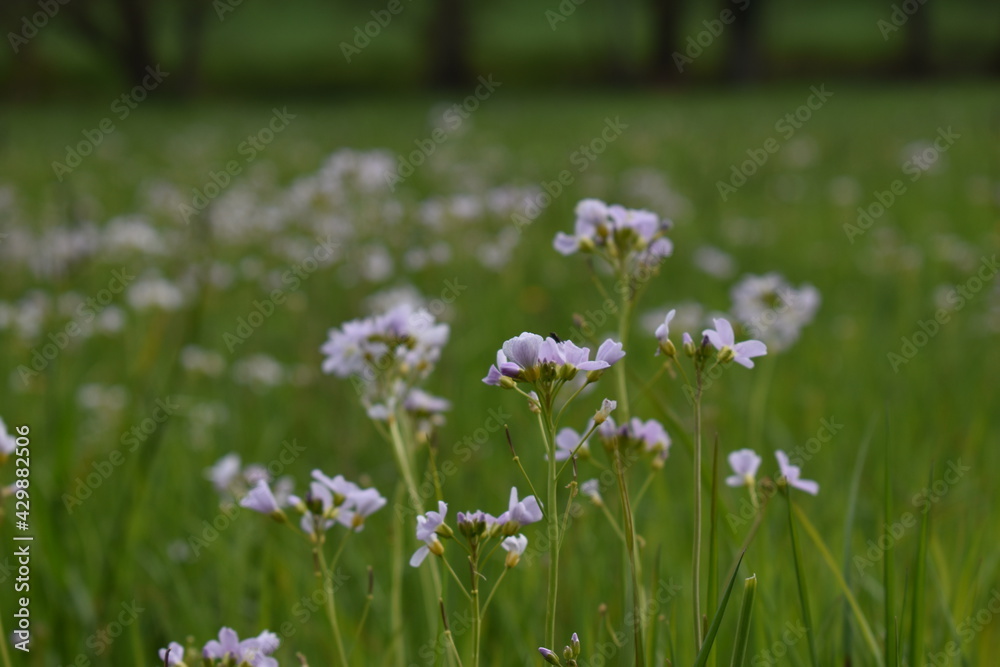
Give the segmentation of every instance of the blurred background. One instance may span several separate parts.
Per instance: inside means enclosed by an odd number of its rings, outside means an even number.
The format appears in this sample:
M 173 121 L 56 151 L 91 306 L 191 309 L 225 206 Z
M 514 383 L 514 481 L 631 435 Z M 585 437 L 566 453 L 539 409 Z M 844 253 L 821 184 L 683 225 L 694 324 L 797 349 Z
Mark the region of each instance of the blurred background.
M 609 2 L 590 0 L 505 1 L 433 0 L 426 2 L 333 2 L 310 0 L 282 3 L 253 0 L 5 0 L 0 11 L 10 47 L 0 54 L 0 72 L 9 101 L 91 95 L 141 81 L 147 65 L 157 63 L 172 74 L 162 96 L 256 96 L 267 94 L 335 95 L 361 91 L 393 91 L 462 86 L 488 71 L 511 87 L 636 87 L 765 82 L 795 77 L 847 77 L 865 80 L 989 77 L 1000 75 L 1000 7 L 990 0 L 907 0 L 894 3 L 870 0 L 668 0 Z

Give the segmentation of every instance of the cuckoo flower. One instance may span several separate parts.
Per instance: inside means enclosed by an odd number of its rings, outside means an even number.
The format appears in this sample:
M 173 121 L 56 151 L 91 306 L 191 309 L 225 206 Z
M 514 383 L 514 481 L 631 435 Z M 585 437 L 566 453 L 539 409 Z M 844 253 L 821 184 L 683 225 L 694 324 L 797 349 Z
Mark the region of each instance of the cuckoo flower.
M 726 478 L 726 485 L 733 487 L 737 487 L 745 485 L 752 487 L 755 483 L 755 477 L 762 460 L 752 449 L 742 449 L 731 452 L 727 458 L 735 474 Z
M 812 495 L 817 495 L 819 490 L 819 485 L 816 481 L 800 479 L 800 467 L 791 465 L 787 456 L 782 450 L 777 450 L 775 454 L 779 464 L 781 474 L 789 486 L 799 489 Z
M 230 628 L 224 627 L 219 631 L 219 639 L 210 641 L 203 647 L 203 657 L 224 660 L 232 659 L 236 664 L 247 663 L 253 667 L 279 667 L 275 659 L 267 656 L 278 648 L 280 641 L 276 634 L 265 631 L 257 637 L 240 641 L 236 632 Z
M 430 552 L 440 556 L 443 552 L 443 546 L 438 539 L 437 534 L 438 529 L 442 527 L 447 513 L 447 504 L 442 501 L 438 501 L 438 511 L 429 511 L 424 515 L 417 516 L 416 538 L 426 544 L 419 548 L 412 556 L 409 562 L 411 566 L 418 567 Z
M 747 368 L 754 368 L 754 363 L 751 358 L 765 355 L 767 351 L 765 344 L 757 340 L 749 340 L 735 344 L 735 335 L 731 325 L 725 318 L 714 318 L 715 329 L 706 329 L 702 333 L 718 351 L 720 361 L 726 361 L 731 360 Z
M 504 539 L 501 544 L 502 548 L 508 552 L 505 562 L 506 568 L 513 568 L 518 564 L 520 557 L 526 549 L 528 541 L 526 536 L 520 534 L 516 536 L 510 536 Z
M 500 515 L 497 520 L 499 523 L 504 524 L 512 523 L 520 525 L 525 525 L 542 520 L 543 514 L 536 499 L 533 495 L 527 497 L 521 501 L 518 500 L 518 495 L 517 488 L 513 487 L 511 491 L 508 511 Z

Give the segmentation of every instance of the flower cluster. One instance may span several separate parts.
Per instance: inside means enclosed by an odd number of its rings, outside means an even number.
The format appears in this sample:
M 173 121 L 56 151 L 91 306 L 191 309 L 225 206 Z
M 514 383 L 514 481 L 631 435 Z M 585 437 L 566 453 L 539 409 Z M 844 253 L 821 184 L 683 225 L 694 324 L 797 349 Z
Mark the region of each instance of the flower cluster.
M 554 651 L 541 646 L 538 650 L 544 660 L 553 665 L 569 667 L 578 667 L 581 650 L 581 644 L 578 635 L 574 632 L 571 637 L 570 645 L 564 647 L 562 656 L 566 663 L 561 662 L 559 657 Z
M 172 642 L 165 648 L 161 648 L 158 653 L 160 661 L 166 666 L 189 667 L 205 665 L 235 665 L 239 667 L 278 667 L 278 661 L 271 656 L 280 645 L 280 638 L 276 634 L 266 630 L 256 637 L 240 640 L 236 632 L 231 628 L 223 627 L 218 634 L 218 639 L 207 642 L 198 656 L 195 651 L 186 651 L 184 647 L 176 642 Z
M 426 428 L 440 423 L 442 413 L 451 407 L 446 400 L 431 396 L 415 387 L 426 378 L 436 365 L 450 332 L 448 325 L 437 322 L 428 310 L 401 302 L 383 314 L 347 322 L 329 332 L 329 338 L 320 349 L 325 356 L 322 366 L 323 372 L 345 378 L 350 377 L 372 419 L 385 420 L 398 408 L 413 412 Z
M 638 418 L 633 418 L 626 423 L 618 426 L 613 418 L 609 418 L 597 427 L 597 433 L 607 448 L 616 445 L 625 449 L 631 449 L 651 455 L 654 468 L 661 469 L 668 456 L 672 440 L 661 423 L 654 419 L 644 421 Z
M 285 476 L 274 481 L 266 466 L 256 463 L 243 465 L 240 455 L 234 452 L 222 457 L 212 466 L 204 471 L 205 477 L 211 482 L 224 501 L 228 502 L 235 498 L 243 498 L 262 481 L 267 483 L 279 505 L 285 504 L 291 493 L 294 482 L 291 477 Z
M 470 546 L 474 547 L 494 537 L 506 536 L 501 545 L 508 554 L 505 566 L 514 568 L 527 546 L 527 538 L 516 534 L 521 527 L 542 520 L 543 516 L 542 509 L 533 495 L 520 500 L 515 486 L 511 491 L 507 510 L 497 516 L 477 510 L 473 512 L 458 512 L 457 517 L 457 531 L 468 540 Z M 444 553 L 444 547 L 439 538 L 453 538 L 455 533 L 446 523 L 448 504 L 439 500 L 437 511 L 430 511 L 417 517 L 416 538 L 424 544 L 411 556 L 410 565 L 417 568 L 430 553 L 441 557 Z
M 632 263 L 643 266 L 653 266 L 673 253 L 673 243 L 664 235 L 671 227 L 670 221 L 661 219 L 654 213 L 648 211 L 627 209 L 619 205 L 609 205 L 597 199 L 586 199 L 578 202 L 573 235 L 558 232 L 553 243 L 554 247 L 560 254 L 593 253 L 603 256 L 613 266 L 626 266 Z
M 294 507 L 303 514 L 299 526 L 305 534 L 317 539 L 337 522 L 356 532 L 363 530 L 366 518 L 386 505 L 387 501 L 375 488 L 364 489 L 338 475 L 332 479 L 318 469 L 312 471 L 313 480 L 305 497 L 289 496 L 285 502 L 279 501 L 266 480 L 262 479 L 240 500 L 240 506 L 271 516 L 280 521 L 287 520 L 283 508 L 287 506 Z
M 709 344 L 717 350 L 717 363 L 725 363 L 733 361 L 747 368 L 755 367 L 752 359 L 767 354 L 767 347 L 762 341 L 752 340 L 736 343 L 734 330 L 730 322 L 724 318 L 713 318 L 714 329 L 705 329 L 702 333 L 700 345 L 696 345 L 689 333 L 682 334 L 683 349 L 688 356 L 697 359 L 705 359 L 706 348 Z M 676 358 L 676 347 L 669 338 L 671 322 L 676 314 L 676 310 L 670 310 L 655 331 L 658 344 L 657 354 L 663 353 L 670 358 Z
M 601 344 L 592 360 L 591 351 L 588 347 L 580 347 L 571 341 L 562 341 L 551 337 L 543 338 L 537 334 L 525 332 L 518 336 L 507 340 L 497 352 L 495 364 L 491 366 L 483 382 L 489 385 L 513 388 L 516 383 L 525 383 L 540 388 L 564 383 L 575 378 L 580 371 L 587 372 L 587 382 L 595 381 L 609 368 L 625 356 L 621 343 L 608 339 Z
M 812 321 L 820 304 L 820 293 L 813 285 L 805 284 L 796 289 L 779 274 L 774 272 L 762 276 L 748 275 L 732 288 L 731 293 L 733 316 L 749 334 L 761 338 L 774 353 L 788 348 L 798 339 L 801 329 Z

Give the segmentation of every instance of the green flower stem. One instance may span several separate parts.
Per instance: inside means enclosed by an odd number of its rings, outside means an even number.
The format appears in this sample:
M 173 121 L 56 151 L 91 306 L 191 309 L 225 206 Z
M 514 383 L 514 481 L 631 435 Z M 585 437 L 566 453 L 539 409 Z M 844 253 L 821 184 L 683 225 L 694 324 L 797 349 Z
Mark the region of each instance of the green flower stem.
M 693 544 L 692 584 L 693 588 L 693 607 L 695 643 L 695 648 L 700 651 L 702 643 L 702 622 L 700 604 L 700 571 L 702 528 L 702 421 L 701 409 L 702 389 L 702 373 L 699 367 L 696 372 L 696 385 L 694 401 L 695 437 L 693 473 L 694 479 L 694 518 L 695 534 Z
M 627 423 L 630 417 L 630 412 L 627 385 L 626 365 L 620 361 L 615 365 L 618 387 L 619 404 L 617 408 L 621 416 L 621 423 Z M 631 314 L 633 303 L 627 294 L 622 300 L 618 337 L 623 349 L 627 348 L 627 340 L 629 333 Z
M 398 411 L 389 417 L 390 441 L 396 462 L 410 497 L 412 507 L 415 512 L 423 512 L 424 505 L 416 484 L 413 470 L 415 466 L 411 455 L 408 450 L 400 428 L 400 415 Z M 426 605 L 426 614 L 430 633 L 433 637 L 438 635 L 438 627 L 434 618 L 433 603 L 433 598 L 439 596 L 442 589 L 441 576 L 437 564 L 432 560 L 429 568 L 421 568 L 420 578 L 423 595 Z
M 322 577 L 325 593 L 326 609 L 334 638 L 336 650 L 340 665 L 347 667 L 348 663 L 334 603 L 335 587 L 333 586 L 331 572 L 321 545 L 317 545 L 316 551 L 321 571 L 316 573 Z
M 645 652 L 642 636 L 641 594 L 638 583 L 638 558 L 635 546 L 635 539 L 632 513 L 621 457 L 621 451 L 619 444 L 615 442 L 613 458 L 622 506 L 623 522 L 626 546 L 628 551 L 633 593 L 633 618 L 635 661 L 636 667 L 643 667 L 645 660 Z
M 490 593 L 487 597 L 482 607 L 481 613 L 484 616 L 494 595 L 500 584 L 503 580 L 507 572 L 510 568 L 505 567 L 493 587 Z
M 527 482 L 532 493 L 536 499 L 539 497 L 530 478 L 525 470 L 513 445 L 509 429 L 505 426 L 505 430 L 510 450 L 511 450 L 513 461 L 521 472 L 524 478 Z
M 543 397 L 541 408 L 541 416 L 542 432 L 548 454 L 547 497 L 544 515 L 547 519 L 548 535 L 550 550 L 546 608 L 545 646 L 555 646 L 556 608 L 557 604 L 560 533 L 557 492 L 557 472 L 555 456 L 555 429 L 551 413 L 551 398 Z
M 476 564 L 477 556 L 473 554 L 470 558 L 472 585 L 470 602 L 473 615 L 473 656 L 472 663 L 473 667 L 478 667 L 479 662 L 481 638 L 482 620 L 479 592 L 479 575 Z
M 369 583 L 367 596 L 357 628 L 351 646 L 348 650 L 348 657 L 349 659 L 360 640 L 362 632 L 367 620 L 373 600 L 373 578 L 372 567 L 368 566 L 368 579 Z

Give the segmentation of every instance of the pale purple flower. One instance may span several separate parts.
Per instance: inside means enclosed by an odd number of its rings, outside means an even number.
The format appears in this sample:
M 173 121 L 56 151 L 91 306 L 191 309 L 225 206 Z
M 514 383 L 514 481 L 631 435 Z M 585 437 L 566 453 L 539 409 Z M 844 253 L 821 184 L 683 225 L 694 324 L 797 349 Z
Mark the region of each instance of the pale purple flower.
M 747 368 L 754 368 L 754 363 L 751 358 L 765 355 L 767 351 L 765 344 L 757 340 L 750 340 L 735 344 L 735 335 L 731 324 L 725 318 L 716 318 L 712 320 L 716 329 L 706 329 L 702 333 L 719 352 L 727 348 L 733 351 L 733 361 Z
M 588 443 L 585 441 L 581 446 L 580 441 L 581 435 L 574 429 L 565 426 L 556 436 L 555 441 L 556 448 L 555 457 L 555 461 L 562 461 L 568 459 L 574 451 L 580 445 L 580 451 L 588 449 Z M 546 453 L 546 460 L 548 455 Z
M 348 495 L 344 505 L 339 508 L 336 519 L 341 524 L 358 532 L 362 530 L 366 518 L 386 505 L 387 501 L 374 487 L 356 491 Z
M 638 418 L 632 418 L 629 424 L 629 435 L 634 439 L 642 443 L 646 451 L 662 453 L 662 458 L 666 457 L 666 452 L 669 448 L 671 444 L 671 439 L 662 425 L 658 421 L 651 419 L 644 422 Z
M 318 481 L 310 482 L 310 489 L 304 501 L 295 496 L 289 497 L 289 502 L 293 505 L 304 504 L 311 509 L 303 515 L 300 522 L 301 529 L 308 534 L 313 534 L 317 527 L 316 521 L 320 520 L 319 529 L 324 532 L 334 525 L 333 519 L 328 518 L 335 506 L 333 493 L 328 486 Z M 314 516 L 313 509 L 318 510 Z M 315 508 L 316 503 L 319 507 Z
M 516 377 L 524 370 L 530 369 L 537 365 L 539 351 L 544 340 L 540 335 L 524 332 L 518 336 L 504 342 L 501 350 L 508 361 L 502 363 L 498 356 L 498 366 L 501 373 L 510 377 Z
M 515 522 L 521 525 L 525 525 L 542 520 L 543 514 L 536 499 L 533 495 L 527 497 L 522 501 L 518 501 L 518 495 L 517 488 L 513 487 L 511 491 L 508 511 L 502 514 L 497 520 L 502 523 Z
M 578 203 L 575 210 L 576 216 L 573 235 L 569 235 L 562 232 L 557 233 L 553 244 L 556 251 L 563 255 L 573 254 L 581 249 L 581 245 L 585 243 L 589 245 L 595 244 L 601 240 L 600 235 L 608 232 L 608 206 L 603 202 L 596 199 L 584 199 Z
M 219 459 L 212 467 L 205 470 L 205 477 L 211 481 L 218 492 L 222 493 L 228 490 L 232 484 L 241 474 L 241 459 L 239 455 L 235 453 L 231 453 Z
M 239 502 L 240 506 L 264 514 L 275 514 L 281 511 L 277 501 L 271 490 L 267 480 L 260 479 L 257 483 Z
M 595 357 L 596 361 L 602 362 L 606 364 L 605 368 L 613 365 L 623 358 L 626 354 L 623 350 L 623 344 L 607 338 L 600 346 Z
M 360 491 L 360 487 L 356 484 L 345 479 L 341 474 L 331 479 L 319 469 L 314 469 L 311 474 L 314 480 L 331 491 L 342 499 L 339 504 L 343 502 L 351 495 Z
M 819 489 L 819 485 L 816 481 L 810 480 L 800 479 L 801 472 L 799 467 L 791 465 L 787 456 L 782 450 L 777 450 L 775 453 L 780 469 L 780 473 L 786 480 L 789 486 L 799 489 L 812 495 L 817 495 Z
M 158 653 L 160 662 L 165 664 L 168 667 L 172 667 L 182 662 L 184 658 L 185 651 L 183 646 L 176 642 L 170 642 L 166 648 L 161 648 Z
M 420 414 L 436 414 L 445 412 L 451 409 L 451 403 L 446 399 L 432 395 L 418 388 L 413 388 L 407 394 L 403 402 L 403 406 L 408 412 Z
M 278 667 L 277 661 L 267 655 L 276 650 L 280 642 L 276 634 L 265 631 L 257 637 L 240 641 L 236 632 L 230 628 L 225 627 L 220 630 L 218 640 L 210 640 L 203 648 L 203 657 L 225 660 L 231 657 L 238 664 L 245 662 L 249 663 L 252 667 Z
M 438 541 L 436 533 L 437 529 L 443 525 L 448 509 L 447 504 L 443 501 L 438 501 L 438 511 L 429 511 L 424 515 L 417 516 L 416 538 L 426 543 L 421 547 L 411 557 L 409 564 L 414 567 L 419 566 L 430 552 L 430 546 Z
M 754 485 L 756 474 L 762 460 L 752 449 L 741 449 L 729 453 L 728 460 L 735 474 L 726 478 L 726 484 L 732 487 L 737 487 L 745 485 Z
M 655 331 L 655 336 L 662 347 L 669 339 L 669 330 L 670 324 L 676 314 L 676 309 L 671 309 L 666 315 L 663 323 L 658 326 Z M 660 348 L 658 348 L 655 354 L 660 354 Z

